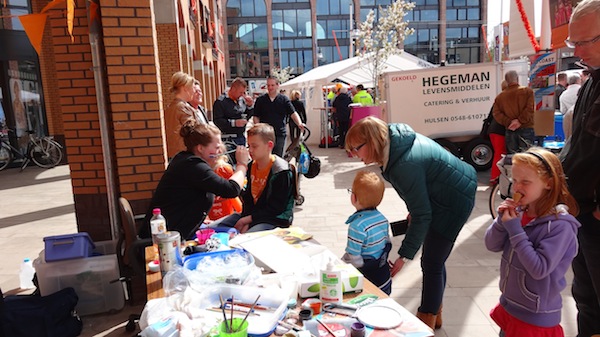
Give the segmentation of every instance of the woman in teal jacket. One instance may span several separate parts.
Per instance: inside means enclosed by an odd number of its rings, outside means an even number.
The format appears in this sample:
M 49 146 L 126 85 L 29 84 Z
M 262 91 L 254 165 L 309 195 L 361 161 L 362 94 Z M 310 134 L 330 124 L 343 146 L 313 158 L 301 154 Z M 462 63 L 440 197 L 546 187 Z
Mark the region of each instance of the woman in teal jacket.
M 374 117 L 367 117 L 357 122 L 348 132 L 346 140 L 346 148 L 368 165 L 374 163 L 381 165 L 382 175 L 394 188 L 398 194 L 406 203 L 409 213 L 410 224 L 399 250 L 399 258 L 390 265 L 392 277 L 399 272 L 407 260 L 412 260 L 421 246 L 423 246 L 421 265 L 423 276 L 422 299 L 417 315 L 420 319 L 432 328 L 441 328 L 441 305 L 446 282 L 445 263 L 452 249 L 457 236 L 470 215 L 474 205 L 477 182 L 476 172 L 472 167 L 456 157 L 432 140 L 416 132 L 406 124 L 387 124 L 383 121 Z

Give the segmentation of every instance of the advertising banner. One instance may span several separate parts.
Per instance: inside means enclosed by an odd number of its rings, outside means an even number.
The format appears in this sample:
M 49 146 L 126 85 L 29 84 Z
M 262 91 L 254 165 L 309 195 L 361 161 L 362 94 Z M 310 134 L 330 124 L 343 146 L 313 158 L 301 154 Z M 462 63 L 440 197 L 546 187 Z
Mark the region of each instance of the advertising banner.
M 531 63 L 529 80 L 530 86 L 534 92 L 535 100 L 535 104 L 534 127 L 536 136 L 554 135 L 554 95 L 556 67 L 556 63 L 557 57 L 556 52 L 544 52 L 530 57 L 530 63 Z

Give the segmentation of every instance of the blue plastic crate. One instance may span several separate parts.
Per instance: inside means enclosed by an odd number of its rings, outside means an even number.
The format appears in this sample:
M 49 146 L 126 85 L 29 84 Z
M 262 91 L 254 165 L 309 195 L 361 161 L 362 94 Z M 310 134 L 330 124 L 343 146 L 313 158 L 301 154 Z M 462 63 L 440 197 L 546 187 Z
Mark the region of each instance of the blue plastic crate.
M 83 258 L 92 256 L 95 245 L 87 233 L 83 232 L 79 233 L 46 237 L 43 239 L 45 243 L 45 261 L 48 262 L 72 259 Z

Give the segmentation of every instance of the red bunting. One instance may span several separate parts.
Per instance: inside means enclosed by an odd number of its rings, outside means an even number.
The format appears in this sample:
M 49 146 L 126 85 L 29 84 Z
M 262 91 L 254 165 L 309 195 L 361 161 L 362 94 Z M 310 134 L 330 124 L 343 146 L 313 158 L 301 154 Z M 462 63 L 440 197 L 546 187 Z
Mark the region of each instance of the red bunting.
M 517 5 L 518 10 L 520 14 L 522 22 L 523 22 L 525 29 L 530 40 L 531 44 L 534 49 L 536 53 L 540 51 L 542 49 L 541 48 L 536 38 L 533 30 L 529 21 L 521 0 L 515 0 Z

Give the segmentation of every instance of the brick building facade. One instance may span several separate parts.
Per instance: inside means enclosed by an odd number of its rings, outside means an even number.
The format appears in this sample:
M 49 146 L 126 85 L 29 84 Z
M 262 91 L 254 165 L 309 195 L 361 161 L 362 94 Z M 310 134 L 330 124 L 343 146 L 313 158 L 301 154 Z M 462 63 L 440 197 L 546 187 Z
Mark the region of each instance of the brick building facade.
M 171 74 L 180 70 L 188 72 L 202 83 L 205 106 L 211 110 L 212 103 L 225 87 L 225 73 L 223 52 L 218 48 L 224 41 L 219 29 L 209 29 L 205 26 L 219 27 L 220 0 L 198 0 L 195 7 L 190 8 L 190 1 L 170 0 L 104 0 L 100 1 L 76 0 L 73 41 L 67 30 L 66 9 L 60 6 L 48 12 L 42 52 L 39 56 L 49 133 L 64 141 L 71 173 L 76 214 L 79 231 L 88 231 L 94 240 L 110 240 L 120 220 L 116 201 L 119 196 L 127 197 L 136 213 L 145 213 L 156 186 L 167 164 L 164 123 L 164 111 L 173 97 L 169 90 Z M 48 2 L 43 0 L 32 0 L 32 11 L 37 14 Z

